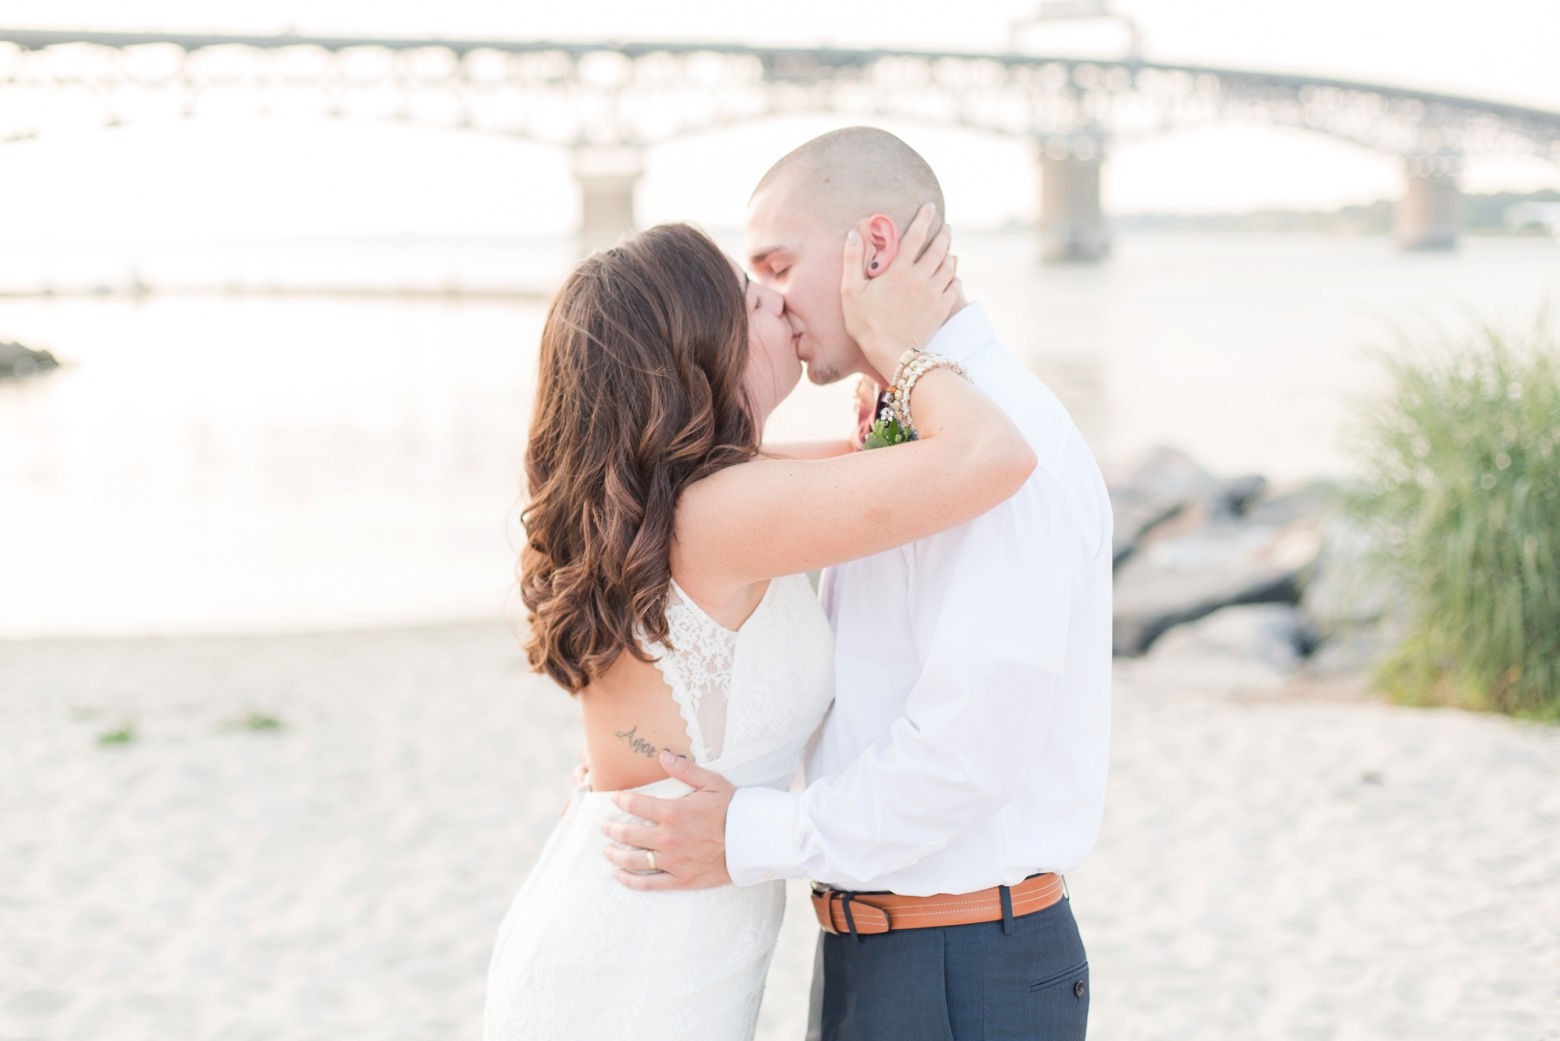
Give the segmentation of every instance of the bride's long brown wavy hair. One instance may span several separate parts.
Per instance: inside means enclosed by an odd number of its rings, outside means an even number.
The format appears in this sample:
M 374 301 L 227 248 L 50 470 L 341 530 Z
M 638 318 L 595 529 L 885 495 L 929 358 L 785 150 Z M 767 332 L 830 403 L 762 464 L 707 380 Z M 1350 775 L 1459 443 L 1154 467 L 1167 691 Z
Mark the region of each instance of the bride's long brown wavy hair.
M 525 649 L 531 664 L 574 694 L 608 670 L 624 650 L 643 662 L 651 660 L 635 637 L 639 630 L 650 643 L 667 639 L 664 608 L 669 589 L 674 514 L 680 493 L 689 483 L 755 455 L 759 435 L 742 384 L 748 356 L 746 297 L 728 260 L 707 234 L 685 223 L 654 227 L 581 262 L 563 285 L 549 310 L 541 341 L 538 390 L 525 462 L 530 500 L 521 517 L 527 537 L 519 565 L 521 594 L 531 623 Z

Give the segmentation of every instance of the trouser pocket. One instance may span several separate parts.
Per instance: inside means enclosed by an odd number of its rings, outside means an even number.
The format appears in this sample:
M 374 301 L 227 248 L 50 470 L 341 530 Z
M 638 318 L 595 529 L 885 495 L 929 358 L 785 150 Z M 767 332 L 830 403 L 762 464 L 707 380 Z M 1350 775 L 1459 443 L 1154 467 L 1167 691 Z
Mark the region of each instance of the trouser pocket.
M 1026 1017 L 1032 1029 L 1034 1038 L 1046 1041 L 1083 1041 L 1086 1031 L 1090 995 L 1088 963 L 1084 961 L 1068 970 L 1034 982 L 1030 985 L 1026 1005 Z

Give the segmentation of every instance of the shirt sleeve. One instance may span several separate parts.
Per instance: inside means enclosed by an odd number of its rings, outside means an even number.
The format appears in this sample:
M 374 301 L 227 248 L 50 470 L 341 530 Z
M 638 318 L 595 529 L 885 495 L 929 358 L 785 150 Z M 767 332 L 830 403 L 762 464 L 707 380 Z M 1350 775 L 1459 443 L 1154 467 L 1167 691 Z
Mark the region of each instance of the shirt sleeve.
M 1069 611 L 1078 574 L 1080 531 L 1061 484 L 1039 470 L 1015 498 L 969 524 L 920 542 L 911 548 L 911 625 L 921 670 L 901 718 L 838 774 L 818 779 L 797 794 L 757 788 L 739 789 L 727 813 L 727 870 L 739 886 L 776 878 L 812 878 L 848 888 L 871 888 L 873 881 L 904 869 L 988 821 L 1019 794 L 1044 741 L 1065 652 Z

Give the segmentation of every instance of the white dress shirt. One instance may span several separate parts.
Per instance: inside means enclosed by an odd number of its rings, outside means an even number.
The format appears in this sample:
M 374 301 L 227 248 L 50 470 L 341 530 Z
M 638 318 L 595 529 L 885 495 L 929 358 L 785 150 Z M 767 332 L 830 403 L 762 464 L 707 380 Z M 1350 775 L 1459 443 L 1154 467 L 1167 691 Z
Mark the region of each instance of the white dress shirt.
M 963 526 L 825 572 L 821 595 L 835 633 L 836 701 L 806 762 L 807 787 L 799 792 L 739 788 L 727 813 L 727 868 L 738 886 L 776 878 L 810 878 L 844 889 L 923 895 L 970 892 L 1080 865 L 1096 840 L 1104 803 L 1108 750 L 1111 653 L 1111 512 L 1103 480 L 1083 439 L 1056 397 L 997 340 L 982 307 L 970 304 L 947 322 L 926 347 L 963 362 L 973 379 L 1017 424 L 1038 455 L 1038 467 L 1015 497 Z

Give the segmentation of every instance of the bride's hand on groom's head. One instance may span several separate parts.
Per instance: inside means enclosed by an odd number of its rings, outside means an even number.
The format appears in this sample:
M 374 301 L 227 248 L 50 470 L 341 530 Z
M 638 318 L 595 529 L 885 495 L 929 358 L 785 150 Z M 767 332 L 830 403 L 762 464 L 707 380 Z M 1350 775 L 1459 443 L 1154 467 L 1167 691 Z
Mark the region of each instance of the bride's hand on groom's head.
M 848 232 L 844 247 L 841 286 L 842 309 L 847 332 L 861 347 L 868 361 L 884 379 L 891 379 L 903 351 L 924 346 L 950 316 L 963 290 L 956 275 L 957 259 L 951 252 L 951 229 L 945 224 L 932 236 L 936 207 L 931 204 L 923 206 L 898 242 L 896 251 L 885 269 L 873 273 L 866 264 L 866 236 L 869 220 Z
M 652 823 L 646 826 L 615 821 L 603 822 L 603 832 L 618 845 L 604 847 L 605 857 L 616 866 L 615 878 L 626 887 L 639 890 L 705 889 L 731 883 L 726 866 L 724 841 L 727 810 L 736 789 L 723 776 L 693 764 L 692 760 L 662 751 L 661 764 L 668 774 L 695 789 L 679 799 L 660 799 L 630 791 L 616 793 L 612 798 L 620 810 Z

